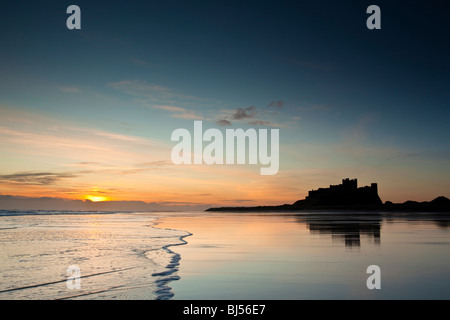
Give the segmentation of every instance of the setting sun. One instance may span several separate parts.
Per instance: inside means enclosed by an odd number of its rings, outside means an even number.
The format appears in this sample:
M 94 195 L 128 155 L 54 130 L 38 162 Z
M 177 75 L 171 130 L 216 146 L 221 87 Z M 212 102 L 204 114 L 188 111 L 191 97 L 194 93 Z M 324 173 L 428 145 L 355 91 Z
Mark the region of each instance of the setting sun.
M 107 197 L 101 196 L 86 195 L 84 198 L 86 199 L 94 202 L 107 201 L 108 199 Z

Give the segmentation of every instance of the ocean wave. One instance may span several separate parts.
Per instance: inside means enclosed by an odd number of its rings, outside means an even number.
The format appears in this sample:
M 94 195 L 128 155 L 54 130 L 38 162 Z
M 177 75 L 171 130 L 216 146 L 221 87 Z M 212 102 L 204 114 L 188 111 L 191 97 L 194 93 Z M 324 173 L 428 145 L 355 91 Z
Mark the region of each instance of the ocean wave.
M 192 233 L 186 231 L 182 231 L 171 229 L 160 229 L 158 228 L 156 229 L 163 230 L 180 233 L 179 232 L 185 233 L 178 236 L 179 242 L 167 244 L 160 249 L 156 250 L 149 250 L 146 254 L 148 259 L 155 261 L 161 260 L 161 257 L 166 263 L 165 270 L 163 271 L 153 273 L 152 276 L 156 278 L 157 290 L 154 291 L 157 295 L 156 300 L 167 300 L 173 297 L 173 294 L 169 285 L 170 282 L 175 281 L 181 279 L 177 274 L 180 263 L 181 258 L 180 254 L 176 253 L 169 248 L 175 246 L 183 245 L 187 244 L 187 241 L 183 239 L 192 235 Z M 155 228 L 158 223 L 159 222 L 155 222 Z

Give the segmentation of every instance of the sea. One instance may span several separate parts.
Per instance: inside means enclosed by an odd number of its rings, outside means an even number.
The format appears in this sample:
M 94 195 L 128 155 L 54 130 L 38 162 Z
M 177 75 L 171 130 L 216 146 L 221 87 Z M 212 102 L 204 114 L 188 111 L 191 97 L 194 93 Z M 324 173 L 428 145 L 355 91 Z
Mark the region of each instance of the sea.
M 329 212 L 325 211 L 288 213 L 270 212 L 259 213 L 187 212 L 121 212 L 23 211 L 0 210 L 0 300 L 209 300 L 323 300 L 450 299 L 450 214 L 438 213 Z

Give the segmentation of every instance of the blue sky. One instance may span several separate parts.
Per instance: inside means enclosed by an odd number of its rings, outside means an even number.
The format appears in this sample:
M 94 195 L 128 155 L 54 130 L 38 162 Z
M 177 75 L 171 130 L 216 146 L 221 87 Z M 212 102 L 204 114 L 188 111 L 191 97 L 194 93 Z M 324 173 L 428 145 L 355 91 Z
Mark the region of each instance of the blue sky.
M 267 189 L 286 191 L 284 199 L 276 197 L 275 202 L 302 197 L 309 188 L 338 183 L 346 175 L 362 177 L 363 183 L 379 182 L 383 200 L 431 200 L 432 194 L 449 196 L 450 131 L 448 126 L 450 94 L 449 69 L 449 29 L 446 13 L 450 6 L 444 0 L 429 5 L 426 1 L 410 2 L 376 1 L 381 9 L 381 30 L 367 30 L 366 25 L 368 1 L 298 1 L 276 2 L 238 1 L 47 1 L 32 2 L 16 1 L 3 4 L 0 19 L 0 107 L 5 115 L 24 111 L 31 118 L 35 115 L 64 125 L 148 139 L 170 147 L 170 133 L 178 127 L 192 128 L 193 120 L 203 120 L 206 127 L 220 127 L 218 121 L 228 119 L 232 127 L 280 128 L 282 172 L 279 181 L 285 181 L 282 187 L 272 181 L 267 181 Z M 6 141 L 1 150 L 10 160 L 2 166 L 1 175 L 30 171 L 25 158 L 23 167 L 11 166 L 17 160 Z M 82 30 L 67 30 L 65 9 L 71 4 L 80 5 Z M 70 159 L 46 165 L 42 157 L 42 168 L 33 171 L 62 170 Z M 251 191 L 252 184 L 240 181 L 250 200 L 259 200 Z M 234 117 L 238 107 L 252 115 L 244 120 Z M 1 194 L 15 194 L 10 180 Z M 17 123 L 3 123 L 4 128 L 18 129 Z M 62 195 L 46 184 L 45 192 Z M 429 193 L 421 193 L 422 185 L 429 186 Z M 289 186 L 294 178 L 299 186 L 293 189 Z M 209 202 L 219 201 L 217 197 L 212 197 Z M 30 155 L 29 162 L 37 161 Z M 410 187 L 410 192 L 400 191 Z

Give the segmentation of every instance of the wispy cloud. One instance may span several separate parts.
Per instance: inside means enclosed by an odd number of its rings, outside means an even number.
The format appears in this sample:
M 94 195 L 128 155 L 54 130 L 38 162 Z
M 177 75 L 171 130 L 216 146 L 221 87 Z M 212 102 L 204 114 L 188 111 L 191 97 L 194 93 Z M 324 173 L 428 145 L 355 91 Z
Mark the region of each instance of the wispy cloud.
M 20 172 L 22 173 L 17 173 L 6 175 L 0 175 L 0 181 L 12 182 L 19 183 L 35 185 L 50 185 L 56 183 L 62 179 L 73 178 L 77 177 L 77 175 L 70 173 L 65 173 L 43 172 Z
M 285 124 L 270 122 L 271 121 L 257 120 L 252 120 L 254 121 L 249 121 L 248 124 L 255 125 L 265 126 L 274 127 L 286 127 L 286 125 Z
M 94 202 L 87 200 L 76 200 L 54 197 L 34 197 L 10 195 L 0 195 L 0 204 L 2 208 L 9 209 L 34 210 L 81 210 L 120 211 L 185 211 L 187 210 L 192 211 L 197 210 L 202 211 L 211 206 L 211 204 L 202 202 L 176 201 L 147 202 L 143 201 L 108 201 Z M 96 193 L 105 194 L 102 192 L 96 191 Z
M 143 144 L 153 144 L 153 142 L 149 139 L 141 137 L 129 135 L 119 134 L 100 130 L 89 128 L 78 128 L 72 127 L 71 130 L 78 131 L 82 131 L 89 134 L 94 135 L 112 140 L 113 140 L 136 143 Z
M 159 105 L 155 105 L 155 108 L 165 110 L 171 112 L 177 112 L 181 113 L 186 112 L 186 109 L 179 107 L 173 106 Z
M 237 108 L 231 117 L 234 120 L 251 119 L 255 118 L 256 114 L 256 110 L 255 112 L 256 107 L 254 106 L 248 106 L 250 107 L 242 108 Z
M 162 86 L 148 83 L 144 81 L 136 80 L 123 80 L 123 81 L 108 83 L 106 86 L 125 93 L 137 98 L 145 98 L 149 102 L 159 104 L 169 102 L 169 103 L 178 101 L 179 99 L 184 100 L 201 100 L 200 98 L 180 93 L 172 89 Z
M 27 145 L 33 149 L 38 148 L 42 150 L 58 148 L 59 150 L 66 149 L 72 153 L 82 150 L 91 154 L 93 151 L 114 153 L 111 144 L 104 140 L 138 144 L 152 146 L 157 144 L 153 141 L 145 138 L 134 136 L 129 136 L 95 129 L 70 127 L 56 127 L 39 130 L 37 130 L 38 127 L 31 129 L 13 129 L 0 126 L 0 134 L 3 138 L 4 144 L 8 141 L 12 142 L 16 146 L 23 145 Z
M 276 101 L 272 101 L 268 104 L 266 108 L 259 109 L 254 106 L 249 106 L 245 108 L 239 107 L 235 109 L 229 110 L 221 110 L 222 116 L 215 122 L 221 126 L 231 126 L 234 121 L 243 122 L 252 125 L 268 126 L 273 127 L 286 128 L 290 125 L 295 124 L 298 119 L 292 119 L 292 117 L 283 122 L 277 121 L 278 122 L 272 121 L 272 118 L 283 118 L 283 116 L 279 110 L 284 106 L 284 102 L 280 100 Z
M 79 166 L 115 166 L 138 161 L 152 161 L 170 154 L 170 146 L 164 142 L 144 137 L 101 130 L 97 128 L 77 127 L 72 123 L 68 123 L 21 110 L 9 110 L 3 109 L 0 118 L 0 152 L 28 157 L 32 157 L 34 163 L 39 162 L 44 166 L 46 172 L 47 168 L 62 167 L 73 167 L 75 163 Z M 4 169 L 7 162 L 9 166 L 19 170 L 20 166 L 12 161 L 4 158 L 0 160 Z
M 271 101 L 268 106 L 270 109 L 271 107 L 281 109 L 283 107 L 284 103 L 285 102 L 280 100 L 278 101 Z
M 159 105 L 155 105 L 154 107 L 158 109 L 165 110 L 171 112 L 171 116 L 175 118 L 185 119 L 202 120 L 204 119 L 204 117 L 191 110 L 187 110 L 187 109 L 175 106 Z
M 144 162 L 136 164 L 136 166 L 141 167 L 148 167 L 152 168 L 155 167 L 170 166 L 174 165 L 173 162 L 166 160 L 158 160 L 156 161 Z
M 216 121 L 217 124 L 221 126 L 231 126 L 232 123 L 229 120 L 223 119 Z
M 193 111 L 188 111 L 184 113 L 176 113 L 171 115 L 172 117 L 181 119 L 194 120 L 203 120 L 204 118 Z
M 242 203 L 255 202 L 255 200 L 247 199 L 220 199 L 221 202 L 225 202 Z
M 174 118 L 184 119 L 203 120 L 204 117 L 194 110 L 177 106 L 177 104 L 192 104 L 192 102 L 198 102 L 203 100 L 200 98 L 180 93 L 167 87 L 151 84 L 144 81 L 134 80 L 125 80 L 123 81 L 110 83 L 106 86 L 112 88 L 124 93 L 128 94 L 133 97 L 134 101 L 148 107 L 167 111 L 171 113 L 170 116 Z

